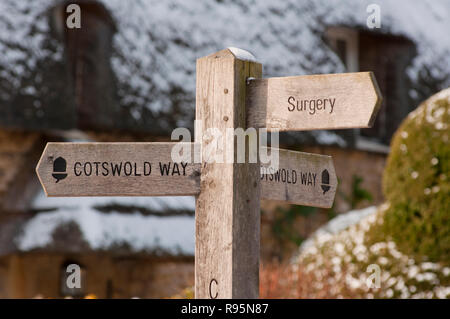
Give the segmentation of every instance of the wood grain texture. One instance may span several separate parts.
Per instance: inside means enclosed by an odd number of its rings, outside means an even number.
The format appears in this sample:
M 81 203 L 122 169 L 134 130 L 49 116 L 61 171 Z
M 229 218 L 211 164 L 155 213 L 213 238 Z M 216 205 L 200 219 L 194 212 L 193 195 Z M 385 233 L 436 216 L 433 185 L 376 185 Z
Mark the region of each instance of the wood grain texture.
M 202 163 L 201 192 L 196 201 L 196 241 L 195 264 L 195 298 L 257 298 L 259 294 L 259 252 L 260 230 L 260 178 L 259 163 L 247 164 L 207 163 L 206 161 Z M 246 127 L 246 112 L 245 105 L 247 77 L 261 77 L 262 67 L 259 63 L 238 60 L 229 50 L 224 50 L 197 60 L 196 120 L 203 120 L 203 132 L 210 128 L 216 128 L 225 136 L 226 128 Z M 210 140 L 204 137 L 195 141 L 201 143 L 203 156 Z
M 184 164 L 185 168 L 180 164 L 176 168 L 171 161 L 170 154 L 174 143 L 48 143 L 37 166 L 36 170 L 44 190 L 48 196 L 72 197 L 77 196 L 159 196 L 198 195 L 200 191 L 200 164 Z M 311 154 L 279 149 L 279 171 L 264 170 L 268 165 L 261 164 L 261 199 L 284 201 L 294 204 L 330 208 L 334 198 L 337 183 L 334 168 L 331 157 L 322 155 Z M 66 159 L 67 165 L 67 177 L 58 181 L 53 177 L 53 161 L 60 156 Z M 321 173 L 326 168 L 330 175 L 330 190 L 323 194 L 321 190 Z M 115 166 L 122 164 L 120 175 L 112 175 L 111 164 Z M 83 163 L 90 163 L 87 168 L 91 172 L 90 176 L 86 176 Z M 309 173 L 315 174 L 312 186 Z M 107 163 L 108 171 L 102 167 L 102 163 Z M 189 143 L 193 153 L 195 143 Z M 76 177 L 74 169 L 82 175 Z M 150 163 L 152 171 L 149 175 L 149 164 L 143 163 Z M 127 168 L 126 173 L 124 167 L 128 161 Z M 95 163 L 99 163 L 97 172 Z M 172 163 L 169 170 L 167 163 Z M 269 147 L 269 153 L 274 149 Z M 160 174 L 162 167 L 164 175 Z M 124 174 L 131 173 L 130 177 Z M 160 161 L 164 166 L 159 166 Z
M 177 143 L 48 143 L 37 166 L 36 171 L 47 196 L 62 196 L 66 197 L 81 196 L 173 196 L 196 195 L 200 189 L 199 181 L 200 169 L 200 164 L 173 163 L 171 159 L 171 149 Z M 54 161 L 60 157 L 66 159 L 67 177 L 57 180 L 54 176 Z M 189 144 L 191 148 L 193 157 L 193 144 Z
M 265 164 L 261 163 L 261 197 L 264 199 L 282 201 L 299 205 L 329 208 L 333 205 L 335 195 L 337 187 L 337 180 L 332 159 L 330 156 L 306 153 L 273 148 L 268 148 L 270 152 L 279 151 L 279 162 L 278 169 L 271 169 Z
M 247 99 L 248 115 L 248 127 L 266 127 L 269 131 L 274 130 L 286 131 L 299 130 L 360 128 L 370 127 L 373 123 L 382 101 L 381 95 L 374 76 L 372 72 L 314 75 L 257 79 L 250 81 Z

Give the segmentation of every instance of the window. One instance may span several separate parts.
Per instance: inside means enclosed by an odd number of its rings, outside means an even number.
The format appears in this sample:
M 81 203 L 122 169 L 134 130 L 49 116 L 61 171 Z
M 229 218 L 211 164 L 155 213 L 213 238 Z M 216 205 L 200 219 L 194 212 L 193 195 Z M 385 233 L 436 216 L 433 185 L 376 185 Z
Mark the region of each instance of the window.
M 328 43 L 335 52 L 339 57 L 346 67 L 347 72 L 359 72 L 359 65 L 358 61 L 359 57 L 358 40 L 358 31 L 349 28 L 341 27 L 333 27 L 328 29 L 326 34 Z

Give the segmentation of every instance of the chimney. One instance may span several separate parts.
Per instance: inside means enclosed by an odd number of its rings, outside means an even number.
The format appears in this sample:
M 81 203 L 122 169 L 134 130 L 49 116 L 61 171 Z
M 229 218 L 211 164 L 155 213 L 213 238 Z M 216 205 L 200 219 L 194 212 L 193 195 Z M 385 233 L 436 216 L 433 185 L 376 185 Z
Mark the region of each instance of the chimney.
M 119 105 L 115 94 L 116 90 L 116 83 L 110 61 L 112 49 L 112 41 L 116 28 L 112 16 L 102 3 L 91 0 L 83 1 L 65 1 L 56 6 L 53 11 L 53 28 L 63 42 L 65 58 L 68 65 L 69 75 L 76 106 L 77 128 L 84 130 L 98 130 L 111 129 L 114 125 L 114 119 L 119 111 Z M 66 8 L 71 4 L 77 4 L 81 10 L 81 28 L 70 28 L 67 23 L 68 17 L 72 15 L 73 11 L 66 12 Z

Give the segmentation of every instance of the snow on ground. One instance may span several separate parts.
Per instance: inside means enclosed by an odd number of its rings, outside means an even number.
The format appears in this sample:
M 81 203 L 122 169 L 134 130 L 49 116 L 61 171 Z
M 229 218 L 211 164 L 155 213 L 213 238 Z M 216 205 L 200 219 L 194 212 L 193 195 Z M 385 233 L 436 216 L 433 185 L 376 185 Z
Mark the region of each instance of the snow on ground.
M 21 251 L 26 251 L 47 246 L 53 242 L 53 233 L 58 227 L 71 222 L 77 224 L 86 242 L 95 250 L 105 250 L 117 245 L 125 244 L 136 252 L 161 252 L 175 255 L 194 256 L 195 225 L 194 216 L 144 216 L 137 212 L 126 214 L 114 212 L 108 213 L 101 213 L 93 207 L 110 204 L 142 206 L 153 210 L 162 212 L 166 209 L 195 210 L 195 199 L 191 197 L 168 197 L 160 198 L 156 197 L 110 198 L 106 197 L 94 198 L 48 198 L 42 193 L 35 198 L 33 209 L 44 209 L 55 208 L 57 210 L 38 214 L 25 224 L 21 236 L 16 239 L 16 244 Z
M 363 219 L 371 215 L 374 215 L 377 211 L 377 206 L 371 206 L 363 209 L 350 211 L 344 214 L 339 215 L 317 230 L 306 240 L 302 244 L 299 249 L 300 253 L 305 250 L 312 246 L 319 237 L 325 237 L 327 238 L 337 234 L 353 225 L 357 224 Z

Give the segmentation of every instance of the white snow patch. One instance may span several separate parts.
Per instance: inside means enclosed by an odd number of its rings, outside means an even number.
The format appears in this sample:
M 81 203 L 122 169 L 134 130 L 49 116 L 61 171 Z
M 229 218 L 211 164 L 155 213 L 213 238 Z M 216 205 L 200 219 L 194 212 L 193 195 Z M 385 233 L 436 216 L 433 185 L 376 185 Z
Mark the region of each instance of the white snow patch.
M 141 206 L 156 211 L 163 212 L 168 209 L 195 210 L 195 199 L 191 197 L 126 197 L 120 198 L 98 197 L 74 198 L 48 198 L 41 192 L 32 203 L 33 209 L 56 209 L 56 211 L 38 214 L 27 222 L 20 237 L 16 238 L 16 243 L 19 249 L 23 251 L 44 247 L 51 244 L 53 240 L 53 232 L 60 226 L 72 222 L 78 225 L 84 239 L 92 249 L 102 250 L 110 248 L 115 245 L 125 244 L 130 247 L 133 251 L 164 252 L 176 255 L 184 255 L 193 256 L 195 248 L 195 216 L 145 216 L 137 212 L 127 214 L 114 212 L 104 214 L 98 211 L 93 207 L 109 204 L 114 205 Z
M 256 59 L 256 58 L 253 54 L 248 51 L 241 49 L 233 47 L 230 47 L 228 48 L 236 58 L 244 61 L 257 62 Z
M 187 196 L 171 197 L 90 197 L 84 197 L 80 198 L 72 197 L 48 197 L 41 191 L 32 202 L 31 207 L 38 210 L 41 209 L 57 208 L 62 210 L 67 209 L 71 210 L 78 209 L 89 209 L 96 206 L 109 205 L 139 206 L 151 210 L 163 212 L 166 210 L 195 210 L 195 198 Z
M 300 253 L 301 252 L 310 247 L 313 246 L 317 238 L 325 237 L 329 239 L 329 236 L 337 234 L 342 231 L 359 222 L 366 217 L 373 215 L 377 212 L 377 206 L 371 206 L 363 209 L 350 211 L 344 214 L 339 215 L 331 220 L 326 224 L 317 230 L 306 240 L 302 244 L 299 249 Z
M 35 69 L 38 61 L 47 58 L 54 60 L 61 60 L 62 45 L 58 45 L 55 52 L 51 52 L 45 48 L 45 43 L 48 38 L 50 30 L 46 14 L 46 10 L 55 2 L 51 0 L 19 1 L 15 0 L 1 0 L 0 5 L 0 68 L 5 70 L 2 75 L 2 80 L 6 80 L 15 90 L 19 89 L 23 78 L 29 76 L 32 71 L 40 71 Z M 25 93 L 34 95 L 36 89 L 30 86 L 26 88 Z
M 325 131 L 321 130 L 319 131 L 312 131 L 310 132 L 319 144 L 326 145 L 332 145 L 336 144 L 344 148 L 347 144 L 345 140 L 340 136 L 330 131 Z
M 136 104 L 158 113 L 168 110 L 173 101 L 167 97 L 174 88 L 182 88 L 188 96 L 180 102 L 181 108 L 192 109 L 195 95 L 195 60 L 229 46 L 245 47 L 256 53 L 264 67 L 265 76 L 282 76 L 321 73 L 345 72 L 345 68 L 336 55 L 325 44 L 321 36 L 328 26 L 342 25 L 366 29 L 367 7 L 373 0 L 325 0 L 305 1 L 289 0 L 281 2 L 263 0 L 250 4 L 242 0 L 229 1 L 145 0 L 100 0 L 113 14 L 118 30 L 113 39 L 114 50 L 111 63 L 120 84 L 130 84 L 132 90 L 119 91 L 123 104 Z M 47 58 L 58 60 L 63 58 L 62 43 L 58 43 L 57 52 L 51 52 L 44 46 L 49 37 L 48 10 L 58 2 L 51 0 L 36 0 L 32 1 L 2 0 L 0 4 L 0 65 L 5 69 L 1 76 L 15 88 L 19 88 L 23 78 L 27 77 L 30 70 L 34 70 L 38 61 Z M 450 65 L 448 34 L 450 27 L 450 7 L 447 0 L 426 0 L 413 2 L 405 0 L 378 0 L 382 14 L 381 29 L 375 31 L 405 35 L 417 43 L 419 56 L 407 73 L 414 77 L 426 65 L 431 65 L 440 60 L 443 67 Z M 248 59 L 255 57 L 245 54 Z
M 91 209 L 77 210 L 67 210 L 48 213 L 42 213 L 28 221 L 24 227 L 22 235 L 16 241 L 18 248 L 22 251 L 45 247 L 53 242 L 53 232 L 60 226 L 72 222 L 77 224 L 86 242 L 95 250 L 101 250 L 108 249 L 115 245 L 126 244 L 134 251 L 162 251 L 175 255 L 194 255 L 195 221 L 193 216 L 175 216 L 167 217 L 145 216 L 138 213 L 128 214 L 112 213 L 104 214 Z

